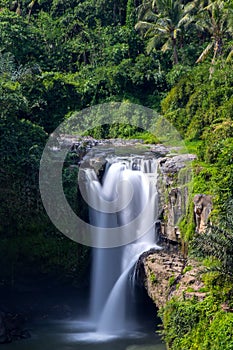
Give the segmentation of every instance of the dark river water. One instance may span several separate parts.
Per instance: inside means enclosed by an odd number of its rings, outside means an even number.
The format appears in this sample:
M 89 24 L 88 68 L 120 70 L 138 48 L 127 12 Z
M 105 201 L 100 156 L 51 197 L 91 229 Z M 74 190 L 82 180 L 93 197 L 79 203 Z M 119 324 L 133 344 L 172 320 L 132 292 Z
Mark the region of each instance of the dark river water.
M 167 348 L 157 333 L 158 325 L 162 322 L 156 316 L 156 310 L 154 305 L 148 297 L 142 294 L 140 298 L 135 316 L 135 325 L 131 326 L 131 330 L 125 331 L 125 334 L 111 334 L 109 335 L 96 333 L 92 325 L 85 318 L 87 307 L 87 297 L 83 298 L 83 293 L 77 295 L 77 299 L 68 293 L 63 293 L 63 296 L 58 298 L 54 295 L 54 303 L 66 302 L 74 311 L 73 315 L 68 319 L 61 319 L 57 320 L 50 317 L 44 319 L 41 316 L 27 323 L 25 328 L 30 332 L 31 338 L 23 340 L 15 341 L 9 344 L 0 344 L 0 350 L 93 350 L 164 350 Z M 31 305 L 36 299 L 37 305 L 46 310 L 52 302 L 51 299 L 47 300 L 47 296 L 40 295 L 28 297 L 27 302 Z
M 145 330 L 137 331 L 124 335 L 115 337 L 111 335 L 107 336 L 103 334 L 97 334 L 89 329 L 87 324 L 85 322 L 73 321 L 60 321 L 58 322 L 45 322 L 38 324 L 34 324 L 31 330 L 31 338 L 27 340 L 23 340 L 0 346 L 0 349 L 5 350 L 71 350 L 75 349 L 82 350 L 157 350 L 165 350 L 166 348 L 164 344 L 162 344 L 160 338 L 153 331 Z
M 23 340 L 0 346 L 0 349 L 5 350 L 71 350 L 75 349 L 82 350 L 165 350 L 166 348 L 158 336 L 152 330 L 144 329 L 120 336 L 107 335 L 103 334 L 96 334 L 85 322 L 77 321 L 65 321 L 53 322 L 41 322 L 33 325 L 30 330 L 31 334 L 31 338 L 27 340 Z

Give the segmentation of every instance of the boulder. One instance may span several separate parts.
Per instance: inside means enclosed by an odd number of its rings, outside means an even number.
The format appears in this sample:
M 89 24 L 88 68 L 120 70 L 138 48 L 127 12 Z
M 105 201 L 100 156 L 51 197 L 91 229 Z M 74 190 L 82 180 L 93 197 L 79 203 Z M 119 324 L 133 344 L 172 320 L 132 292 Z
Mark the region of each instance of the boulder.
M 211 212 L 213 207 L 212 198 L 210 195 L 200 194 L 196 194 L 198 195 L 195 195 L 193 200 L 194 204 L 194 209 L 196 228 L 196 232 L 199 233 L 204 233 L 206 230 L 209 218 L 209 216 Z
M 188 203 L 189 191 L 189 184 L 192 179 L 192 161 L 196 159 L 196 155 L 190 154 L 183 154 L 170 157 L 166 157 L 159 159 L 159 169 L 158 169 L 160 176 L 158 182 L 159 202 L 159 206 L 161 214 L 161 232 L 164 238 L 174 242 L 180 242 L 180 234 L 178 226 L 180 220 L 186 213 Z
M 204 284 L 201 279 L 200 272 L 202 269 L 201 265 L 196 261 L 192 259 L 184 259 L 180 253 L 166 250 L 161 250 L 142 256 L 140 263 L 140 275 L 141 283 L 144 283 L 148 294 L 154 302 L 158 308 L 164 307 L 171 298 L 175 297 L 181 300 L 184 298 L 191 298 L 195 297 L 199 300 L 203 300 L 206 296 L 206 292 L 203 292 Z

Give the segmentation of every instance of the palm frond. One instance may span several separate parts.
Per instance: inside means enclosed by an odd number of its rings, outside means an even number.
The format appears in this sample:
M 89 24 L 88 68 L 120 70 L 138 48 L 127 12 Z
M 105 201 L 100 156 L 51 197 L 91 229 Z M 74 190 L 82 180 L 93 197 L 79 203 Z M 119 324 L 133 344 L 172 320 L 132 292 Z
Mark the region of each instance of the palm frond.
M 141 20 L 145 18 L 148 14 L 149 13 L 153 12 L 154 13 L 152 8 L 151 1 L 147 1 L 145 2 L 139 6 L 138 7 L 136 11 L 137 11 L 137 16 L 139 20 Z
M 192 16 L 189 15 L 191 14 L 186 14 L 185 16 L 180 19 L 177 25 L 177 27 L 182 27 L 183 25 L 187 25 L 192 23 L 193 20 L 194 22 L 194 17 Z
M 152 0 L 151 5 L 152 10 L 155 11 L 157 7 L 157 0 Z
M 164 44 L 161 49 L 162 52 L 165 52 L 171 49 L 172 45 L 171 47 L 171 41 L 169 40 L 167 40 Z
M 168 33 L 169 33 L 169 28 L 166 26 L 164 26 L 157 24 L 155 27 L 156 32 L 165 33 L 163 34 Z
M 160 35 L 160 43 L 164 43 L 163 50 L 165 51 L 172 48 L 167 42 L 167 40 L 170 40 L 172 35 L 177 41 L 179 45 L 178 34 L 184 25 L 192 22 L 195 5 L 201 0 L 194 0 L 194 4 L 184 5 L 182 1 L 178 0 L 151 0 L 149 1 L 145 1 L 139 8 L 138 15 L 139 13 L 139 21 L 135 27 L 137 30 L 141 31 L 144 37 L 151 37 L 156 36 L 156 38 L 150 40 L 148 44 L 149 50 L 154 46 L 154 42 L 158 42 L 159 38 L 158 35 Z M 178 58 L 175 58 L 173 63 L 178 60 Z M 191 15 L 190 11 L 193 11 L 192 16 Z M 177 57 L 177 52 L 175 51 Z
M 144 33 L 149 30 L 149 29 L 153 27 L 153 24 L 145 21 L 139 21 L 135 26 L 135 30 L 137 31 L 144 32 Z
M 160 40 L 158 36 L 154 36 L 148 41 L 146 49 L 148 55 L 149 54 L 158 46 Z
M 214 43 L 213 42 L 209 44 L 208 45 L 205 49 L 201 54 L 197 60 L 196 59 L 196 63 L 199 63 L 203 61 L 209 53 L 210 51 L 213 47 Z
M 184 13 L 187 13 L 185 14 L 192 12 L 192 11 L 197 9 L 198 7 L 198 1 L 193 1 L 189 3 L 184 6 Z

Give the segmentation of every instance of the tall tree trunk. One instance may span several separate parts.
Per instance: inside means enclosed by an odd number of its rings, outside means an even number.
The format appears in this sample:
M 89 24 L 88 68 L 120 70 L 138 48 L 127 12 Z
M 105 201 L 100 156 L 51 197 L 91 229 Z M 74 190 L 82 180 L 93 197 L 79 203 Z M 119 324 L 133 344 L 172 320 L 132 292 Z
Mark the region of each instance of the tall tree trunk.
M 210 79 L 212 79 L 213 74 L 215 69 L 214 67 L 216 59 L 217 58 L 221 56 L 223 48 L 223 41 L 221 37 L 217 37 L 215 38 L 214 49 L 214 54 L 211 62 L 212 64 L 212 65 L 209 70 L 210 73 L 209 78 Z
M 221 37 L 217 37 L 216 39 L 215 37 L 214 49 L 214 53 L 212 61 L 213 65 L 215 63 L 215 59 L 219 57 L 220 56 L 221 56 L 223 48 L 223 42 Z
M 179 63 L 178 57 L 177 46 L 177 42 L 175 38 L 172 38 L 173 55 L 173 65 L 175 65 Z

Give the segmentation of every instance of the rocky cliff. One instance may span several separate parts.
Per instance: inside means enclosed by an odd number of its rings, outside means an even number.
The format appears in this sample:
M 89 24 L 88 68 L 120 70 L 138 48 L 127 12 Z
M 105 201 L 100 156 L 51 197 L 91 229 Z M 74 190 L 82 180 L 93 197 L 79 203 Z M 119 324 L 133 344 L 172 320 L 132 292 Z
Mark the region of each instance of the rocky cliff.
M 155 303 L 158 308 L 163 307 L 172 297 L 183 298 L 190 298 L 194 296 L 201 300 L 205 297 L 204 285 L 200 277 L 200 272 L 202 268 L 198 262 L 187 258 L 186 253 L 181 249 L 182 243 L 182 239 L 179 227 L 180 220 L 186 216 L 190 199 L 190 195 L 192 188 L 192 162 L 197 156 L 190 154 L 183 154 L 174 156 L 159 158 L 159 178 L 158 182 L 159 204 L 161 214 L 159 223 L 157 225 L 160 230 L 161 236 L 161 245 L 162 249 L 159 251 L 145 253 L 140 259 L 138 266 L 138 279 L 143 283 L 149 295 Z M 193 222 L 196 228 L 196 233 L 203 234 L 207 226 L 209 216 L 212 209 L 212 199 L 210 195 L 198 194 L 193 197 Z
M 158 183 L 159 199 L 159 203 L 161 214 L 161 233 L 163 237 L 173 242 L 180 242 L 180 232 L 178 226 L 179 222 L 183 216 L 185 216 L 187 209 L 189 197 L 189 191 L 191 190 L 192 182 L 192 161 L 197 157 L 192 154 L 182 154 L 171 157 L 166 157 L 159 159 L 159 178 Z
M 186 259 L 178 252 L 165 250 L 154 252 L 148 255 L 146 254 L 141 258 L 140 265 L 140 279 L 144 281 L 145 287 L 149 296 L 154 302 L 158 308 L 163 307 L 172 297 L 183 298 L 190 298 L 194 296 L 200 300 L 205 297 L 204 286 L 199 274 L 202 268 L 197 261 L 190 259 Z
M 158 191 L 160 219 L 157 223 L 157 228 L 160 232 L 162 249 L 158 251 L 146 253 L 142 255 L 138 263 L 137 272 L 137 282 L 145 286 L 149 296 L 153 299 L 158 308 L 163 307 L 169 299 L 175 296 L 179 298 L 188 298 L 195 296 L 200 299 L 205 297 L 203 282 L 200 279 L 199 274 L 201 267 L 196 261 L 188 259 L 181 251 L 180 247 L 182 242 L 182 238 L 179 228 L 179 224 L 182 218 L 186 215 L 192 189 L 192 161 L 196 159 L 196 156 L 192 154 L 172 154 L 172 149 L 167 148 L 162 145 L 156 145 L 150 150 L 158 160 Z M 79 142 L 73 142 L 71 151 L 78 154 L 78 160 L 83 168 L 92 168 L 101 179 L 106 163 L 106 153 L 109 149 L 101 148 L 99 153 L 92 154 L 91 148 L 97 145 L 102 146 L 101 141 L 96 141 L 92 139 Z M 212 201 L 211 197 L 203 194 L 197 194 L 193 200 L 194 207 L 193 216 L 193 222 L 198 233 L 204 233 L 212 207 Z M 123 140 L 114 140 L 113 145 L 124 146 Z M 87 157 L 83 151 L 84 147 L 89 153 Z M 105 146 L 112 145 L 109 139 L 108 144 L 104 143 Z M 125 145 L 130 146 L 131 142 Z

